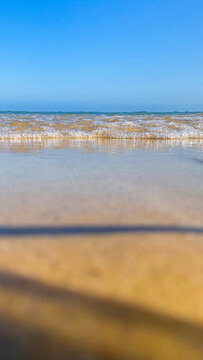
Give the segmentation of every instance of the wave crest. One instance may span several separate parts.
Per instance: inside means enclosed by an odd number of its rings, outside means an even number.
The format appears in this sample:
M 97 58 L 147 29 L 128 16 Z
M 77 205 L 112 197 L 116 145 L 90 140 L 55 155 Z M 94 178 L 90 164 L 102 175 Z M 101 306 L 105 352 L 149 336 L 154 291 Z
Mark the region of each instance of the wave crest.
M 189 114 L 101 114 L 61 114 L 17 113 L 0 113 L 0 139 L 44 139 L 48 138 L 63 139 L 162 139 L 166 140 L 175 139 L 179 140 L 196 139 L 203 139 L 203 114 L 199 113 Z

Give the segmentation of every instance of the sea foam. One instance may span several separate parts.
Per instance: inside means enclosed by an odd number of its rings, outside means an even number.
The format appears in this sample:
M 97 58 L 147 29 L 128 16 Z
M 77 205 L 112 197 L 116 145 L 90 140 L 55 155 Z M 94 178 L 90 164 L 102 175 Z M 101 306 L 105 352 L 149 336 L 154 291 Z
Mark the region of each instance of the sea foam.
M 0 113 L 0 139 L 52 139 L 124 139 L 175 139 L 179 140 L 196 139 L 203 139 L 203 113 L 171 113 L 167 114 L 153 113 L 145 113 L 141 114 L 137 113 L 118 113 L 114 114 L 106 113 L 69 114 L 55 113 Z

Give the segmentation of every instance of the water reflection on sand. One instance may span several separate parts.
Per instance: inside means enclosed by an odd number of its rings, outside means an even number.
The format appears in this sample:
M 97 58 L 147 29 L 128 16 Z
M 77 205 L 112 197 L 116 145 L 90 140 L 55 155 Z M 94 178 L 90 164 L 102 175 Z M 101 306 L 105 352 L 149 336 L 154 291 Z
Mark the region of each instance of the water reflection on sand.
M 113 153 L 125 151 L 130 151 L 134 149 L 139 149 L 160 150 L 160 151 L 169 149 L 170 148 L 177 148 L 179 147 L 190 148 L 194 147 L 199 149 L 203 149 L 203 139 L 177 140 L 152 140 L 118 139 L 57 139 L 52 138 L 48 139 L 42 139 L 38 140 L 28 139 L 21 140 L 23 139 L 1 140 L 0 143 L 0 152 L 8 152 L 25 153 L 31 151 L 35 151 L 57 149 L 69 149 L 78 150 L 86 152 L 102 152 Z

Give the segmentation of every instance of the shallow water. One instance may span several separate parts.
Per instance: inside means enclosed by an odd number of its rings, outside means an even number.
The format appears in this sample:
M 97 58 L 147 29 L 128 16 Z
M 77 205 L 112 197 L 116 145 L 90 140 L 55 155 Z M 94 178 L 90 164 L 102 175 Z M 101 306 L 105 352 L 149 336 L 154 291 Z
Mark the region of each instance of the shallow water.
M 80 113 L 71 114 L 53 113 L 17 113 L 0 113 L 0 139 L 36 139 L 57 138 L 62 139 L 66 138 L 85 139 L 97 138 L 106 139 L 176 139 L 180 140 L 191 139 L 203 139 L 203 114 L 201 113 L 117 113 L 90 113 L 86 114 Z
M 39 224 L 70 224 L 74 223 L 88 224 L 139 224 L 150 224 L 154 223 L 163 224 L 201 225 L 203 216 L 203 148 L 199 142 L 189 141 L 184 143 L 165 141 L 156 141 L 110 140 L 106 141 L 81 140 L 61 141 L 52 139 L 52 140 L 34 142 L 26 141 L 22 142 L 4 141 L 0 142 L 0 158 L 1 164 L 0 185 L 1 189 L 0 200 L 4 205 L 0 210 L 0 222 L 14 224 L 22 223 Z

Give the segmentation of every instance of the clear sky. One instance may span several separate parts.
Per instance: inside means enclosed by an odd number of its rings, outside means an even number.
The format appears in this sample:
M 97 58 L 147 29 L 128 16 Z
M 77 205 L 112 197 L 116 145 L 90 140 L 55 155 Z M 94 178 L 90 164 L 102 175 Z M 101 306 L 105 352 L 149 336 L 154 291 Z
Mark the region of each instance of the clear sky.
M 113 111 L 134 111 L 203 110 L 203 0 L 56 0 L 8 0 L 1 2 L 0 13 L 0 110 L 9 110 Z

